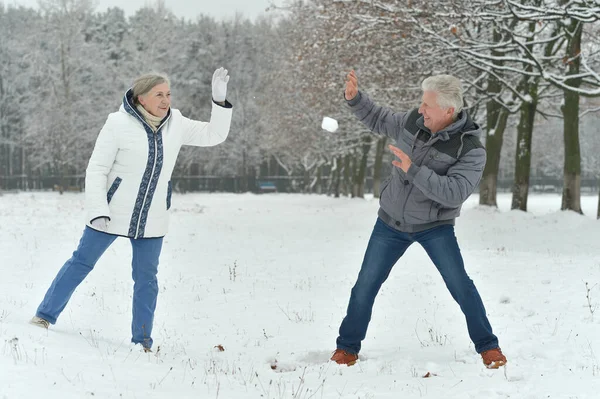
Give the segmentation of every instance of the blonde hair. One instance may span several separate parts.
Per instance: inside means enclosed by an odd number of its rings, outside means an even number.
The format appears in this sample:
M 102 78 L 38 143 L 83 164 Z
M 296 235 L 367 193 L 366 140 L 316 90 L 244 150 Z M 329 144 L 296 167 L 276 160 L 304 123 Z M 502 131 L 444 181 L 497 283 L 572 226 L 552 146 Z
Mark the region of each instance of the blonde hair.
M 461 81 L 457 78 L 451 75 L 437 75 L 426 78 L 422 83 L 422 91 L 432 91 L 437 93 L 437 103 L 442 109 L 454 108 L 453 118 L 456 118 L 457 116 L 463 108 L 463 93 Z
M 145 95 L 156 86 L 160 84 L 167 83 L 170 87 L 170 80 L 166 75 L 158 73 L 149 73 L 140 76 L 137 78 L 135 80 L 132 87 L 133 95 L 133 100 L 135 104 L 139 104 L 139 96 Z

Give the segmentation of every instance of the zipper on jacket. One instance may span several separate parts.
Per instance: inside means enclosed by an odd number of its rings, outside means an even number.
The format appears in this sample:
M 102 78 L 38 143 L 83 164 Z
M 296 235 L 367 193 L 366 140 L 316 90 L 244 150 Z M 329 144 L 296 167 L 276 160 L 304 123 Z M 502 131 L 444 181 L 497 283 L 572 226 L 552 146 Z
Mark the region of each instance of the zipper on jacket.
M 137 223 L 136 228 L 136 232 L 134 238 L 137 239 L 139 234 L 139 230 L 143 211 L 147 198 L 156 167 L 158 149 L 157 146 L 158 145 L 156 137 L 156 132 L 154 135 L 155 150 L 154 161 L 152 170 L 149 181 L 148 186 L 145 193 Z
M 149 181 L 141 208 L 136 227 L 136 231 L 134 236 L 134 240 L 138 238 L 140 225 L 144 207 L 146 202 L 151 184 L 156 168 L 157 159 L 158 155 L 158 146 L 157 135 L 160 130 L 164 125 L 170 118 L 169 117 L 166 121 L 157 128 L 156 132 L 153 132 L 153 135 L 155 147 L 155 152 L 153 165 L 152 170 Z M 149 127 L 145 120 L 143 122 Z
M 411 194 L 414 187 L 414 184 L 412 184 L 404 200 L 402 210 L 402 224 L 406 224 L 405 219 L 405 210 L 406 204 L 410 195 Z M 427 156 L 431 149 L 433 144 L 431 144 L 425 153 L 425 154 L 422 161 L 421 162 L 418 166 L 422 166 L 423 162 L 427 157 Z M 424 146 L 430 142 L 433 138 L 434 134 L 431 134 L 429 140 L 425 143 L 423 144 Z M 416 139 L 421 132 L 421 128 L 418 131 L 414 142 L 416 143 Z M 414 147 L 411 149 L 413 153 L 414 151 Z M 405 181 L 409 181 L 407 180 L 403 180 L 403 185 Z

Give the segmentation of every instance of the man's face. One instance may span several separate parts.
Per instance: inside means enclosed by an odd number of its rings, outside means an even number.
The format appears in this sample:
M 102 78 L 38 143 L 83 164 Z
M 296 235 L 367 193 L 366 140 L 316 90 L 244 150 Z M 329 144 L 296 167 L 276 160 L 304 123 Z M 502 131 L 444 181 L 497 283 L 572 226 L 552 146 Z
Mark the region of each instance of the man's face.
M 171 101 L 171 95 L 169 86 L 166 82 L 153 87 L 149 92 L 142 96 L 139 96 L 139 101 L 146 110 L 152 115 L 163 118 L 167 115 Z
M 437 102 L 437 93 L 433 91 L 424 91 L 422 98 L 422 102 L 418 112 L 424 116 L 424 125 L 433 133 L 435 133 L 450 125 L 453 121 L 452 116 L 454 112 L 454 108 L 450 108 L 444 109 L 439 106 Z

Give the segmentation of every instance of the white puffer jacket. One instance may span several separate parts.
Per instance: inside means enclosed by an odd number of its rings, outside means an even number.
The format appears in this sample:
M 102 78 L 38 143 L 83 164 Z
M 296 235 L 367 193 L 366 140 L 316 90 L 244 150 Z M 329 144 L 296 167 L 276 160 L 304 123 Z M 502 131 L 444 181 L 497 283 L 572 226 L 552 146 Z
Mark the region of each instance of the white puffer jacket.
M 168 115 L 161 124 L 156 133 L 152 131 L 134 106 L 130 89 L 125 95 L 119 111 L 109 115 L 98 137 L 86 171 L 85 189 L 87 214 L 87 225 L 93 228 L 90 222 L 100 217 L 110 217 L 107 233 L 134 238 L 163 237 L 168 232 L 169 211 L 171 199 L 171 176 L 181 145 L 206 146 L 213 146 L 223 142 L 227 137 L 230 127 L 232 115 L 232 106 L 227 101 L 224 107 L 213 103 L 210 122 L 202 122 L 185 118 L 177 109 L 171 109 Z

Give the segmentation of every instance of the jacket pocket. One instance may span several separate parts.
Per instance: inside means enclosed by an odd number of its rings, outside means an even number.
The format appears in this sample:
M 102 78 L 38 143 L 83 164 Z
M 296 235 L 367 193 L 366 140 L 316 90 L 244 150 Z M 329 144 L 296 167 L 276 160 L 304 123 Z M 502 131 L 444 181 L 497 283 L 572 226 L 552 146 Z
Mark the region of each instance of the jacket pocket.
M 169 210 L 171 206 L 172 185 L 171 181 L 170 180 L 168 183 L 167 193 L 166 204 L 166 209 Z
M 404 219 L 407 224 L 420 224 L 429 223 L 437 220 L 437 211 L 432 200 L 425 196 L 420 190 L 415 187 L 414 186 L 409 196 L 407 197 L 404 209 Z
M 110 203 L 115 193 L 122 181 L 123 180 L 119 177 L 116 177 L 108 191 L 107 196 L 107 201 L 110 205 Z
M 379 198 L 381 198 L 383 194 L 383 193 L 389 185 L 392 179 L 392 177 L 389 177 L 384 180 L 382 185 L 379 191 Z
M 441 207 L 441 204 L 438 203 L 434 201 L 431 201 L 431 206 L 429 214 L 429 219 L 433 221 L 437 221 L 438 220 Z
M 442 207 L 438 209 L 437 214 L 437 219 L 440 220 L 446 220 L 453 219 L 459 216 L 460 215 L 461 207 L 455 208 L 444 208 Z
M 436 173 L 440 175 L 446 175 L 450 166 L 456 162 L 456 160 L 449 156 L 436 150 L 435 148 L 432 148 L 428 154 L 423 162 L 423 164 L 432 170 Z

